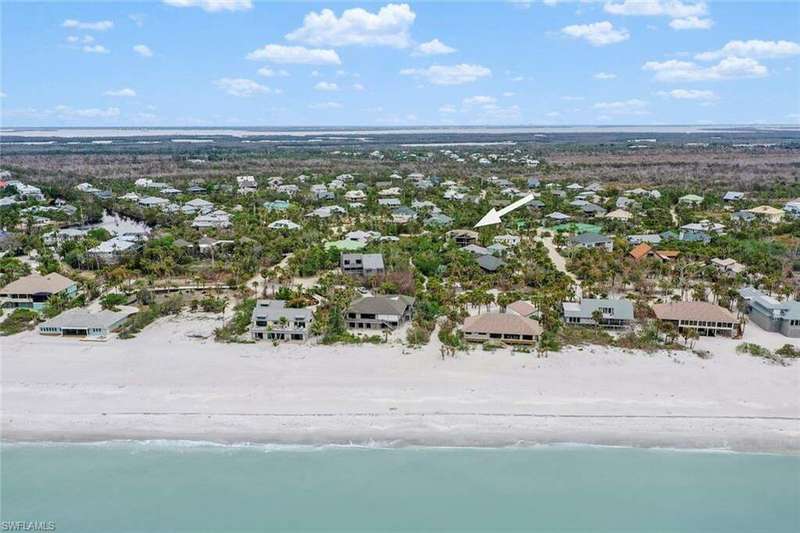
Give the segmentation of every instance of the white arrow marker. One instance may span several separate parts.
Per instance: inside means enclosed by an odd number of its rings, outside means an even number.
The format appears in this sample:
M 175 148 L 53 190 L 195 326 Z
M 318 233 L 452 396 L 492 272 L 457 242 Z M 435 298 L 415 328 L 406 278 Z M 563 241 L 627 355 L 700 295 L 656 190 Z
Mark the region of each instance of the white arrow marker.
M 524 197 L 503 208 L 498 211 L 493 208 L 473 227 L 478 228 L 484 226 L 497 224 L 501 222 L 501 217 L 506 214 L 525 205 L 534 199 L 534 194 L 529 194 Z

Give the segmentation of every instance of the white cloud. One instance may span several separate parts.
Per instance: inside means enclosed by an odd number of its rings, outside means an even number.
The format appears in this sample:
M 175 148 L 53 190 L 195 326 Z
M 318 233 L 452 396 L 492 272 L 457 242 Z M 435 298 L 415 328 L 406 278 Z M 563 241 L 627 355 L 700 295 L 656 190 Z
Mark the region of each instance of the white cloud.
M 143 27 L 144 23 L 146 19 L 146 15 L 137 13 L 133 13 L 135 14 L 130 14 L 129 13 L 128 18 L 132 21 L 139 27 Z
M 281 69 L 275 70 L 271 68 L 267 67 L 260 67 L 257 72 L 260 75 L 264 77 L 289 77 L 289 72 L 285 70 Z
M 330 102 L 324 102 L 309 104 L 308 107 L 309 109 L 320 110 L 325 110 L 340 109 L 343 107 L 341 103 L 329 101 Z
M 701 66 L 694 62 L 675 60 L 670 60 L 661 62 L 655 61 L 646 62 L 643 66 L 644 70 L 654 72 L 656 81 L 673 82 L 685 81 L 689 82 L 702 81 L 711 81 L 746 78 L 754 78 L 763 77 L 768 74 L 768 69 L 757 61 L 750 58 L 729 57 L 721 60 L 718 64 L 706 67 Z
M 74 19 L 67 19 L 62 22 L 62 27 L 67 28 L 89 31 L 106 31 L 111 29 L 114 27 L 114 23 L 110 20 L 94 21 L 95 22 L 82 21 Z
M 116 90 L 108 90 L 103 94 L 107 96 L 122 97 L 136 97 L 136 91 L 130 88 L 123 88 Z
M 6 98 L 7 96 L 6 92 L 0 91 L 0 98 Z
M 142 44 L 137 44 L 132 47 L 133 51 L 143 57 L 152 57 L 153 55 L 151 48 L 146 45 Z
M 706 2 L 689 2 L 685 3 L 679 0 L 625 0 L 617 3 L 611 1 L 604 3 L 604 10 L 610 14 L 628 16 L 667 16 L 673 18 L 684 18 L 701 16 L 708 13 Z
M 756 58 L 782 58 L 800 54 L 800 44 L 790 41 L 783 40 L 777 41 L 751 40 L 744 41 L 739 40 L 729 42 L 719 50 L 701 53 L 696 55 L 695 59 L 706 61 L 711 61 L 725 57 Z
M 314 87 L 315 90 L 322 91 L 337 91 L 339 88 L 336 83 L 324 81 L 319 81 Z
M 102 45 L 99 44 L 95 45 L 84 45 L 81 50 L 86 53 L 106 54 L 110 52 L 107 48 Z
M 365 86 L 360 83 L 354 83 L 352 86 L 353 90 L 358 91 L 363 91 L 365 90 Z
M 443 55 L 456 52 L 457 50 L 445 44 L 437 38 L 432 39 L 434 40 L 419 44 L 415 49 L 415 55 Z
M 649 114 L 649 103 L 646 101 L 638 99 L 631 99 L 622 101 L 599 102 L 594 104 L 593 108 L 601 111 L 609 115 L 644 115 Z
M 405 48 L 411 45 L 409 31 L 416 17 L 408 4 L 389 4 L 380 8 L 377 13 L 372 13 L 362 8 L 346 9 L 339 18 L 331 9 L 324 9 L 318 13 L 312 11 L 305 16 L 303 26 L 285 35 L 288 41 L 297 41 L 312 45 L 323 46 L 372 45 Z
M 59 105 L 53 110 L 55 114 L 63 118 L 113 118 L 120 115 L 120 111 L 117 107 L 101 108 L 74 108 L 64 105 Z
M 713 21 L 708 18 L 701 18 L 694 16 L 683 18 L 677 18 L 670 21 L 669 26 L 676 30 L 710 29 L 713 25 Z
M 75 44 L 81 43 L 82 44 L 90 44 L 94 42 L 95 38 L 90 35 L 84 35 L 81 37 L 72 35 L 74 36 L 68 36 L 66 39 L 68 43 Z
M 515 92 L 507 91 L 502 93 L 502 96 L 507 97 L 512 97 L 516 95 L 516 93 Z
M 599 80 L 607 80 L 616 79 L 617 75 L 613 73 L 603 72 L 599 72 L 595 74 L 594 73 L 593 78 Z
M 329 49 L 312 49 L 299 46 L 288 46 L 273 44 L 269 44 L 248 54 L 246 59 L 255 60 L 266 60 L 274 63 L 293 64 L 340 65 L 341 61 L 335 50 Z
M 466 106 L 495 104 L 497 101 L 496 97 L 479 95 L 475 96 L 464 98 L 462 103 Z
M 576 39 L 584 39 L 594 46 L 603 46 L 622 42 L 629 39 L 630 35 L 626 29 L 615 29 L 612 23 L 607 21 L 597 22 L 598 23 L 574 25 L 566 26 L 560 30 L 563 34 Z
M 401 75 L 413 76 L 422 78 L 435 85 L 457 85 L 474 82 L 481 78 L 491 76 L 491 70 L 480 65 L 463 64 L 449 66 L 439 65 L 433 65 L 429 67 L 421 69 L 410 68 L 399 71 Z
M 718 100 L 719 98 L 713 91 L 709 90 L 683 89 L 675 89 L 670 91 L 660 91 L 656 94 L 660 96 L 668 97 L 681 100 L 691 100 L 709 102 Z
M 205 11 L 210 12 L 250 10 L 253 6 L 252 0 L 163 0 L 163 3 L 175 7 L 199 7 Z
M 458 112 L 455 106 L 448 104 L 444 105 L 443 105 L 439 108 L 439 112 L 449 114 Z
M 271 89 L 252 80 L 241 78 L 222 78 L 214 81 L 214 85 L 223 90 L 230 95 L 240 97 L 246 97 L 273 92 Z
M 561 96 L 561 99 L 565 101 L 580 101 L 584 100 L 584 97 L 580 96 L 572 96 L 564 95 L 566 96 Z

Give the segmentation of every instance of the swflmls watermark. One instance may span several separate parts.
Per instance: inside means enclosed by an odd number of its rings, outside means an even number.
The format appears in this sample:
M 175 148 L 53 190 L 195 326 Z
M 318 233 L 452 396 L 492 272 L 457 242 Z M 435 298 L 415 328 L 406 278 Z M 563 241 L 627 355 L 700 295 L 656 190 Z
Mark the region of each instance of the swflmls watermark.
M 56 525 L 55 521 L 22 521 L 2 520 L 0 523 L 0 531 L 56 531 Z

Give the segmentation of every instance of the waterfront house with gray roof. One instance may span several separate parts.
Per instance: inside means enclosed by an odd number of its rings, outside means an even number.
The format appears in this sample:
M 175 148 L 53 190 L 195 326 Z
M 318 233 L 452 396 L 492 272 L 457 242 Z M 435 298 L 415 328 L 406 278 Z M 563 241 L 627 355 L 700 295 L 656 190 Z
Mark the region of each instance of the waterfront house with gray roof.
M 300 341 L 307 340 L 310 335 L 310 327 L 313 320 L 312 310 L 305 308 L 287 308 L 284 300 L 259 299 L 251 315 L 251 337 L 255 340 L 292 341 Z
M 353 302 L 346 312 L 347 323 L 349 329 L 360 329 L 381 330 L 388 329 L 392 330 L 411 319 L 415 300 L 413 297 L 402 295 L 381 295 L 377 296 L 365 296 Z
M 121 326 L 129 317 L 137 312 L 136 308 L 129 307 L 118 311 L 104 310 L 94 313 L 78 308 L 69 309 L 39 325 L 38 330 L 41 335 L 101 338 L 107 337 L 115 329 Z
M 43 309 L 50 297 L 56 295 L 63 295 L 68 298 L 72 298 L 77 295 L 78 287 L 77 283 L 58 273 L 51 273 L 43 276 L 37 273 L 32 273 L 9 283 L 0 290 L 0 306 L 13 309 L 20 308 L 30 309 L 36 311 Z
M 787 337 L 800 338 L 800 302 L 793 300 L 780 301 L 752 287 L 745 287 L 739 291 L 740 297 L 744 300 L 748 317 L 766 331 L 779 332 Z
M 628 299 L 583 299 L 578 302 L 564 302 L 562 305 L 564 321 L 570 325 L 596 325 L 595 312 L 600 311 L 601 315 L 600 326 L 608 328 L 624 328 L 630 326 L 634 320 L 634 313 L 633 304 Z

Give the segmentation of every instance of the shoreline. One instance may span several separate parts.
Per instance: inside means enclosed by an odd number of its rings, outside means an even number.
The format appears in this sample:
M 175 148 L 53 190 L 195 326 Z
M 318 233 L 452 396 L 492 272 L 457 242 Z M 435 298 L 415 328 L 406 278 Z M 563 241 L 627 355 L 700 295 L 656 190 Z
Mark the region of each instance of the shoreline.
M 491 429 L 469 427 L 460 432 L 447 431 L 447 436 L 428 430 L 415 419 L 410 427 L 402 426 L 392 430 L 377 430 L 373 427 L 351 428 L 349 420 L 333 419 L 346 429 L 331 428 L 312 434 L 288 431 L 283 427 L 252 427 L 209 431 L 195 430 L 175 431 L 150 423 L 145 427 L 130 428 L 130 420 L 126 421 L 128 429 L 106 425 L 97 429 L 48 430 L 42 428 L 4 429 L 1 444 L 101 444 L 122 442 L 139 443 L 160 442 L 180 447 L 183 443 L 229 447 L 255 446 L 304 447 L 374 447 L 391 449 L 410 448 L 529 448 L 559 446 L 585 446 L 659 450 L 708 451 L 738 453 L 762 453 L 786 455 L 800 455 L 800 444 L 797 437 L 798 419 L 782 420 L 780 424 L 767 424 L 747 418 L 726 419 L 731 423 L 709 425 L 701 429 L 682 424 L 683 418 L 671 419 L 671 424 L 601 424 L 590 429 L 576 428 L 572 423 L 577 420 L 588 419 L 596 423 L 597 417 L 574 417 L 569 417 L 570 423 L 550 423 L 549 427 L 516 425 L 513 429 L 508 428 L 500 416 L 494 421 Z M 460 416 L 448 415 L 435 421 L 448 425 L 460 422 Z M 378 425 L 397 421 L 388 417 L 372 417 Z M 220 421 L 211 416 L 212 421 L 218 424 L 232 421 Z M 207 421 L 209 415 L 197 415 Z M 82 424 L 87 422 L 86 416 L 80 418 Z M 92 426 L 100 421 L 89 419 Z
M 784 367 L 734 352 L 738 342 L 756 341 L 772 348 L 788 341 L 784 337 L 765 336 L 753 326 L 742 340 L 701 339 L 697 347 L 713 351 L 712 359 L 702 359 L 688 352 L 643 353 L 598 346 L 570 347 L 544 358 L 502 350 L 487 353 L 479 348 L 442 361 L 436 340 L 415 351 L 401 345 L 319 345 L 223 344 L 195 337 L 219 322 L 217 316 L 183 316 L 158 320 L 133 340 L 110 339 L 107 343 L 87 343 L 72 339 L 43 337 L 29 332 L 1 339 L 0 376 L 2 380 L 0 435 L 1 442 L 196 441 L 235 445 L 243 443 L 314 446 L 389 443 L 393 447 L 500 447 L 565 443 L 644 448 L 705 449 L 800 454 L 800 363 Z
M 222 452 L 229 450 L 246 450 L 266 453 L 277 452 L 314 452 L 330 450 L 366 450 L 370 451 L 429 450 L 445 451 L 450 450 L 522 451 L 531 450 L 577 450 L 584 449 L 648 451 L 652 452 L 739 455 L 758 455 L 788 457 L 800 457 L 800 452 L 795 450 L 768 451 L 748 450 L 735 450 L 730 448 L 651 446 L 620 445 L 562 441 L 545 443 L 521 441 L 505 445 L 437 445 L 376 441 L 336 443 L 305 443 L 259 442 L 236 441 L 230 442 L 203 440 L 171 439 L 128 439 L 116 438 L 107 440 L 0 440 L 0 448 L 41 448 L 58 447 L 137 448 L 150 451 L 163 450 L 218 450 Z

